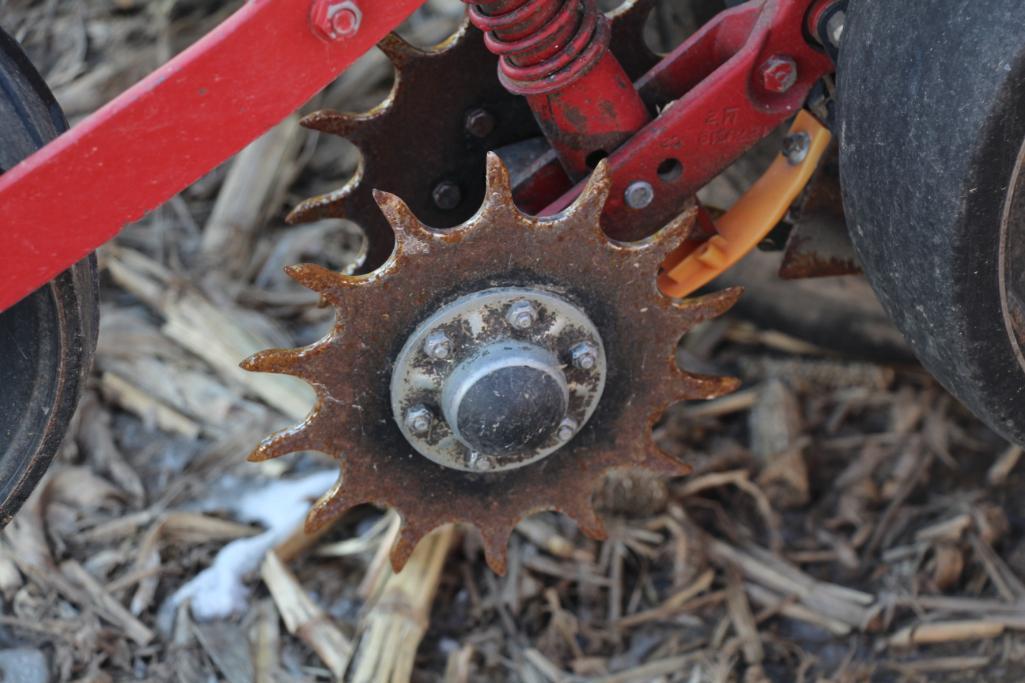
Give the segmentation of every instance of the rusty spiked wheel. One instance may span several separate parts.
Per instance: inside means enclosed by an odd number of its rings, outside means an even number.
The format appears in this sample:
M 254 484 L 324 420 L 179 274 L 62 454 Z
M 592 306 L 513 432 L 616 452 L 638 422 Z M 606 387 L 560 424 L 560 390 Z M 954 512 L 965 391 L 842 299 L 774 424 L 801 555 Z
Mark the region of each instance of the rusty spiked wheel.
M 657 449 L 650 430 L 668 405 L 682 400 L 712 398 L 735 389 L 733 379 L 698 376 L 679 370 L 674 357 L 679 338 L 696 324 L 725 312 L 740 294 L 736 289 L 689 301 L 672 301 L 660 292 L 655 281 L 660 262 L 693 228 L 692 209 L 644 242 L 625 244 L 608 239 L 598 225 L 610 183 L 603 163 L 577 201 L 562 214 L 541 218 L 524 215 L 512 203 L 509 174 L 493 153 L 487 159 L 487 189 L 481 210 L 464 224 L 443 232 L 424 225 L 399 197 L 378 191 L 376 198 L 395 234 L 396 249 L 382 268 L 363 276 L 348 276 L 309 264 L 289 268 L 290 276 L 323 296 L 336 310 L 336 324 L 326 337 L 305 349 L 264 351 L 244 362 L 245 369 L 294 375 L 313 385 L 319 401 L 303 424 L 267 438 L 250 457 L 259 461 L 309 449 L 326 453 L 340 462 L 340 481 L 311 509 L 306 528 L 319 530 L 356 505 L 370 503 L 395 508 L 403 520 L 401 534 L 392 554 L 393 565 L 401 568 L 421 538 L 440 525 L 460 521 L 480 529 L 489 566 L 503 573 L 509 534 L 524 515 L 554 509 L 573 517 L 587 534 L 601 538 L 604 529 L 591 504 L 592 490 L 612 468 L 642 468 L 669 475 L 687 474 L 689 467 Z M 594 356 L 581 358 L 589 343 Z

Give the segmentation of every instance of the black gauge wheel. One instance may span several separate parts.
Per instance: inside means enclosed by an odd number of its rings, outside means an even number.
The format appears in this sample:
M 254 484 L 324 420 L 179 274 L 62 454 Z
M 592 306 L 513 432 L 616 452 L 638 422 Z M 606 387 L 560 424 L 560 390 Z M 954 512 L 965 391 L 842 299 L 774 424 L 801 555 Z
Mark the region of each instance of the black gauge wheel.
M 77 404 L 78 394 L 92 361 L 98 325 L 97 271 L 94 257 L 90 256 L 0 315 L 0 527 L 8 523 L 41 478 L 61 444 Z M 68 128 L 61 110 L 47 87 L 16 41 L 0 30 L 0 172 L 6 171 Z

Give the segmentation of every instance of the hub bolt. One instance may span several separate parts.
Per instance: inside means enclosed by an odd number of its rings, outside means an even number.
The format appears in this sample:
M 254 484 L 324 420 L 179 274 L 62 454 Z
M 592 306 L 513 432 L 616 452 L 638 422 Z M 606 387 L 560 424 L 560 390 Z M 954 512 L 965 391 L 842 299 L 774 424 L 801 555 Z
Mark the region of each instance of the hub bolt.
M 808 133 L 802 131 L 787 136 L 784 140 L 782 148 L 783 155 L 785 156 L 791 165 L 798 165 L 806 159 L 810 150 L 811 139 Z
M 466 115 L 465 123 L 465 127 L 468 133 L 477 138 L 486 138 L 493 132 L 496 126 L 496 121 L 494 116 L 488 111 L 482 108 L 475 108 Z
M 444 360 L 450 357 L 452 350 L 452 343 L 448 336 L 442 331 L 438 330 L 430 334 L 425 341 L 424 346 L 424 352 L 433 359 L 438 360 Z
M 433 422 L 433 416 L 429 410 L 425 406 L 419 405 L 408 410 L 405 416 L 405 424 L 408 430 L 415 435 L 420 436 L 426 435 L 429 431 Z
M 445 211 L 449 211 L 457 208 L 462 201 L 462 193 L 459 185 L 454 182 L 446 180 L 441 182 L 436 185 L 432 193 L 433 200 L 437 208 Z
M 534 306 L 528 301 L 517 301 L 510 306 L 507 312 L 506 317 L 507 322 L 513 327 L 517 329 L 524 330 L 528 329 L 535 324 L 537 317 L 537 312 Z
M 572 439 L 576 434 L 578 427 L 577 421 L 571 418 L 566 418 L 560 423 L 557 434 L 559 441 L 566 442 Z
M 798 76 L 798 70 L 796 62 L 792 57 L 785 55 L 777 55 L 770 58 L 761 66 L 760 75 L 762 84 L 766 91 L 776 94 L 783 94 L 790 90 L 796 83 Z
M 571 355 L 573 366 L 582 370 L 590 370 L 594 369 L 598 361 L 598 356 L 596 347 L 591 342 L 583 342 L 573 347 L 571 351 Z
M 633 209 L 642 209 L 646 208 L 654 201 L 655 193 L 651 184 L 645 181 L 638 181 L 631 184 L 625 191 L 625 200 L 627 205 Z

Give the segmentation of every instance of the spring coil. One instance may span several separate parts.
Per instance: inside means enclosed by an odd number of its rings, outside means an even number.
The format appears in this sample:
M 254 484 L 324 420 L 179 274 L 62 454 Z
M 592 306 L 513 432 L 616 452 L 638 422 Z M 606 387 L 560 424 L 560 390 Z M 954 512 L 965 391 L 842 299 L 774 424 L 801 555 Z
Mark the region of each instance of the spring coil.
M 608 20 L 598 9 L 595 0 L 462 0 L 469 5 L 469 17 L 472 24 L 485 33 L 486 48 L 500 57 L 500 76 L 506 88 L 520 95 L 541 95 L 562 89 L 582 76 L 602 59 L 607 51 L 611 36 Z

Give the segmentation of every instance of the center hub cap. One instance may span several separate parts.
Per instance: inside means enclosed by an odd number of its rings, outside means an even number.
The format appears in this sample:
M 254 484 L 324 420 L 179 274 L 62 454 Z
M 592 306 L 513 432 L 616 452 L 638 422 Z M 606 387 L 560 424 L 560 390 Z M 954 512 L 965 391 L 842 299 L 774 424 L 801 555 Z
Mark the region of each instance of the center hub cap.
M 606 369 L 605 352 L 596 327 L 578 307 L 554 293 L 536 289 L 497 288 L 468 295 L 440 309 L 413 332 L 396 360 L 391 383 L 392 408 L 401 431 L 418 452 L 443 466 L 470 471 L 498 471 L 519 467 L 546 457 L 573 439 L 595 410 L 604 388 Z

